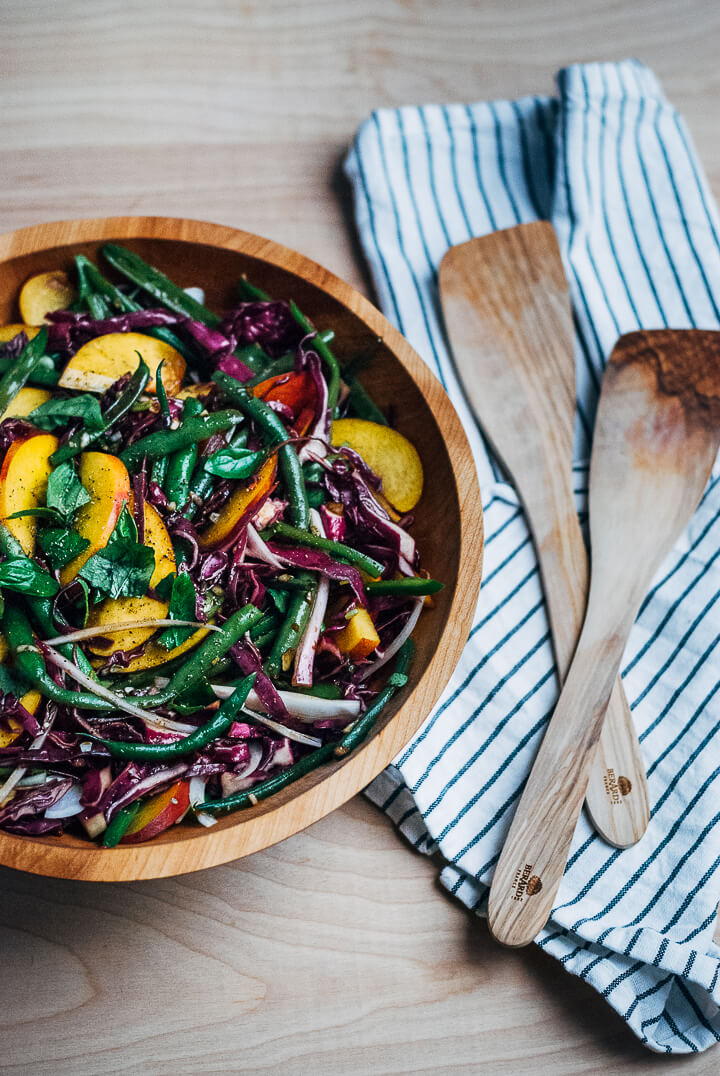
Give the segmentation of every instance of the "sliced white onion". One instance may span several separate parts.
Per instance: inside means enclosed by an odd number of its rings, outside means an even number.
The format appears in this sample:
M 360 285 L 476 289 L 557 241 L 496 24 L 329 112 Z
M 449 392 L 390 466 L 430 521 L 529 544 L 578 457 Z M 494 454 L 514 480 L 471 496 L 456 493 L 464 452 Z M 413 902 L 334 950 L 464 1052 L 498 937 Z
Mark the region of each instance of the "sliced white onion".
M 330 588 L 329 578 L 325 575 L 321 574 L 313 606 L 303 634 L 296 649 L 292 682 L 297 686 L 311 686 L 313 681 L 313 671 L 315 652 L 327 606 Z M 312 527 L 322 539 L 326 537 L 322 519 L 318 511 L 314 508 L 309 511 Z
M 27 764 L 16 767 L 6 780 L 0 787 L 0 807 L 3 805 L 25 774 L 28 768 Z M 53 725 L 55 715 L 57 711 L 55 707 L 50 707 L 50 718 L 45 720 L 45 724 L 30 745 L 30 750 L 38 749 L 43 745 L 46 738 Z
M 247 550 L 253 554 L 253 556 L 262 561 L 269 564 L 282 572 L 286 571 L 286 567 L 268 547 L 251 523 L 247 525 Z
M 104 687 L 81 671 L 76 665 L 50 646 L 47 648 L 53 662 L 65 671 L 73 679 L 99 698 L 101 698 L 111 704 L 115 708 L 145 720 L 146 716 L 145 712 Z
M 361 674 L 361 680 L 365 680 L 374 674 L 394 656 L 413 631 L 421 613 L 424 602 L 424 596 L 415 600 L 415 606 L 402 630 L 377 660 L 364 668 Z
M 197 726 L 177 721 L 156 715 L 151 716 L 146 713 L 144 717 L 144 722 L 147 727 L 160 732 L 176 732 L 184 735 L 193 733 L 197 731 Z
M 109 635 L 115 632 L 140 628 L 188 627 L 201 628 L 206 628 L 211 631 L 222 631 L 220 627 L 212 624 L 195 621 L 170 619 L 147 619 L 81 629 L 43 641 L 44 644 L 50 646 L 64 643 L 80 641 L 99 636 Z
M 205 791 L 207 783 L 207 777 L 196 776 L 190 779 L 189 786 L 189 798 L 190 806 L 193 808 L 205 801 Z M 194 810 L 195 816 L 198 822 L 204 826 L 209 827 L 217 823 L 218 819 L 208 812 Z
M 72 817 L 82 812 L 83 808 L 80 801 L 82 793 L 82 787 L 80 783 L 75 782 L 70 787 L 66 793 L 53 805 L 45 810 L 45 818 L 58 819 Z
M 340 700 L 328 699 L 285 690 L 278 690 L 278 694 L 291 716 L 308 723 L 325 720 L 342 719 L 349 720 L 360 715 L 361 705 L 358 700 Z M 255 692 L 251 690 L 245 704 L 246 708 L 256 712 L 265 712 L 265 707 Z M 230 697 L 235 689 L 233 685 L 209 685 L 218 698 L 224 699 Z
M 243 707 L 242 712 L 256 721 L 287 738 L 310 746 L 317 747 L 322 746 L 322 741 L 318 738 L 309 736 L 306 734 L 289 728 L 273 720 L 263 713 L 259 713 Z
M 183 289 L 184 292 L 199 303 L 204 305 L 205 299 L 205 290 L 198 286 L 190 286 Z

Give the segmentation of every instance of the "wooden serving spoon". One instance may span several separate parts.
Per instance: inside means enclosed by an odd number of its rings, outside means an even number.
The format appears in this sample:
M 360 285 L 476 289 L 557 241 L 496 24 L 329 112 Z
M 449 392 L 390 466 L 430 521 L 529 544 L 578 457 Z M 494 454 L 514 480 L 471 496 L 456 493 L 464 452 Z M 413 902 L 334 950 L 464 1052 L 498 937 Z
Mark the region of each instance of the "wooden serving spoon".
M 621 336 L 610 358 L 603 381 L 595 428 L 590 480 L 591 585 L 582 632 L 565 683 L 515 815 L 492 882 L 489 901 L 489 926 L 495 938 L 509 946 L 529 944 L 548 919 L 565 867 L 603 719 L 630 630 L 652 577 L 689 521 L 698 504 L 720 445 L 720 332 L 658 330 Z
M 568 287 L 555 234 L 549 222 L 532 222 L 480 237 L 450 249 L 440 265 L 439 280 L 445 319 L 458 371 L 476 416 L 511 477 L 523 503 L 538 555 L 561 684 L 565 677 L 581 630 L 587 600 L 588 558 L 574 503 L 572 484 L 572 445 L 575 402 L 574 332 Z M 595 828 L 610 844 L 623 848 L 636 843 L 645 831 L 650 814 L 643 758 L 622 685 L 618 680 L 608 711 L 586 794 L 586 804 Z

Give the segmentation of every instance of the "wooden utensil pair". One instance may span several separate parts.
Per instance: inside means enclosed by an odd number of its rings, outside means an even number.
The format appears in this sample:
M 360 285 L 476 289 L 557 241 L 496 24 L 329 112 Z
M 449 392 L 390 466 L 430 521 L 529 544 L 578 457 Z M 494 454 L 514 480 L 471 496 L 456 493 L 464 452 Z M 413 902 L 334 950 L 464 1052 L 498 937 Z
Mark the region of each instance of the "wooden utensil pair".
M 490 889 L 489 924 L 495 938 L 511 946 L 527 945 L 547 921 L 564 870 L 583 796 L 595 828 L 611 843 L 623 849 L 641 839 L 649 818 L 647 786 L 641 752 L 618 672 L 625 644 L 650 580 L 695 511 L 720 444 L 720 333 L 664 330 L 621 336 L 607 364 L 596 420 L 590 478 L 590 529 L 593 564 L 589 596 L 587 557 L 573 501 L 571 481 L 572 428 L 575 408 L 573 330 L 568 290 L 554 233 L 548 222 L 534 222 L 468 242 L 449 251 L 440 266 L 440 289 L 448 331 L 459 372 L 474 412 L 516 484 L 534 536 L 546 597 L 562 691 L 514 818 Z

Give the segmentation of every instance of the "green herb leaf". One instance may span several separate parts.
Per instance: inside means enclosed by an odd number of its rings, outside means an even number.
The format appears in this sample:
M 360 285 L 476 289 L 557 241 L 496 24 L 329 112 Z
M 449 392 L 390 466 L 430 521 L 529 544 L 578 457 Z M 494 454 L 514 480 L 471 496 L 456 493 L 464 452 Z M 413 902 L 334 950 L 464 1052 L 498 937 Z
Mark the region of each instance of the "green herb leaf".
M 175 572 L 171 572 L 161 580 L 155 588 L 155 592 L 159 600 L 169 602 L 171 597 L 172 589 L 175 578 Z
M 90 557 L 81 570 L 80 575 L 93 587 L 112 598 L 118 598 L 122 596 L 141 596 L 146 593 L 155 567 L 155 553 L 150 547 L 131 542 L 124 539 L 118 539 Z
M 108 544 L 115 541 L 123 540 L 137 543 L 138 539 L 138 531 L 133 516 L 128 507 L 127 502 L 125 502 L 122 508 L 115 527 Z
M 18 700 L 27 692 L 28 686 L 21 681 L 5 666 L 0 666 L 0 695 L 11 694 Z
M 21 593 L 37 597 L 50 597 L 57 593 L 60 585 L 46 571 L 37 565 L 27 557 L 12 557 L 0 564 L 0 586 Z
M 39 531 L 37 535 L 37 542 L 53 570 L 62 568 L 88 547 L 89 540 L 81 536 L 76 532 L 63 526 L 47 528 Z
M 35 425 L 44 430 L 51 431 L 62 428 L 73 422 L 81 421 L 86 429 L 93 430 L 99 430 L 103 428 L 104 422 L 98 401 L 95 397 L 89 394 L 84 394 L 80 396 L 64 398 L 53 398 L 35 408 L 29 415 L 29 420 Z
M 195 585 L 187 572 L 180 572 L 173 581 L 169 605 L 168 615 L 170 619 L 185 620 L 195 620 L 197 615 L 196 611 L 197 595 Z M 196 629 L 191 627 L 171 627 L 162 632 L 156 641 L 164 648 L 170 650 L 179 645 L 191 636 Z
M 67 524 L 61 513 L 54 508 L 35 507 L 16 512 L 7 517 L 9 519 L 15 519 L 25 517 L 34 517 L 42 521 L 63 527 Z
M 93 588 L 113 598 L 124 596 L 141 596 L 146 593 L 155 567 L 155 553 L 151 547 L 138 543 L 137 528 L 128 507 L 124 504 L 114 530 L 106 546 L 89 558 L 79 573 Z
M 48 481 L 46 502 L 49 509 L 54 509 L 67 519 L 73 516 L 78 509 L 91 501 L 91 497 L 84 488 L 71 463 L 67 462 L 57 467 L 50 475 Z
M 252 451 L 242 447 L 235 447 L 225 446 L 209 457 L 204 464 L 205 471 L 221 477 L 238 480 L 248 478 L 261 466 L 267 454 L 263 451 Z

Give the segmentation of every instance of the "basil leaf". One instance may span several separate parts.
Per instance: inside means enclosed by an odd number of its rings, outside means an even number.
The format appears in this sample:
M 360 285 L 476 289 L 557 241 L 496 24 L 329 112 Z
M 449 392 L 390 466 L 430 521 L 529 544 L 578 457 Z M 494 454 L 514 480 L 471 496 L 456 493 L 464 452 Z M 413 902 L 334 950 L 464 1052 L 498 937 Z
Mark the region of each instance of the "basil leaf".
M 196 608 L 197 602 L 197 594 L 195 586 L 188 572 L 180 572 L 173 581 L 169 605 L 168 615 L 170 619 L 187 620 L 195 620 L 197 616 Z M 191 636 L 196 629 L 191 627 L 171 627 L 162 632 L 157 639 L 158 644 L 168 650 L 175 648 Z
M 155 588 L 155 592 L 159 600 L 169 602 L 171 597 L 172 589 L 175 578 L 175 572 L 171 572 L 161 580 Z
M 125 501 L 122 508 L 115 527 L 108 544 L 121 540 L 137 543 L 138 539 L 138 533 L 136 524 L 126 502 Z
M 122 596 L 142 596 L 146 594 L 150 580 L 155 568 L 155 556 L 153 548 L 121 538 L 109 542 L 107 546 L 90 557 L 79 573 L 91 586 L 112 598 L 118 598 Z
M 204 470 L 217 476 L 232 479 L 244 479 L 250 477 L 259 467 L 266 457 L 266 453 L 262 451 L 252 451 L 245 448 L 225 446 L 210 456 L 204 463 Z
M 49 509 L 54 509 L 68 519 L 81 507 L 91 501 L 91 497 L 84 488 L 71 463 L 67 462 L 57 467 L 50 475 L 48 480 L 46 502 Z
M 28 686 L 20 680 L 5 666 L 0 666 L 0 695 L 12 694 L 19 701 L 28 690 Z
M 12 557 L 0 564 L 0 586 L 21 593 L 37 597 L 50 597 L 56 594 L 59 589 L 59 584 L 43 569 L 26 557 Z
M 155 566 L 155 551 L 150 547 L 137 542 L 138 532 L 133 518 L 125 502 L 107 545 L 89 558 L 79 573 L 93 588 L 113 598 L 135 596 L 143 596 L 147 591 Z
M 76 532 L 63 526 L 48 528 L 39 531 L 37 535 L 37 542 L 53 570 L 62 568 L 88 547 L 89 540 L 81 536 Z
M 66 521 L 61 513 L 54 508 L 35 507 L 16 512 L 7 517 L 7 519 L 15 519 L 29 516 L 62 527 L 66 526 Z
M 93 395 L 85 394 L 80 396 L 65 398 L 53 398 L 35 408 L 28 417 L 33 424 L 44 430 L 51 431 L 63 428 L 72 422 L 81 421 L 84 427 L 90 430 L 99 430 L 103 428 L 104 422 L 98 401 Z

